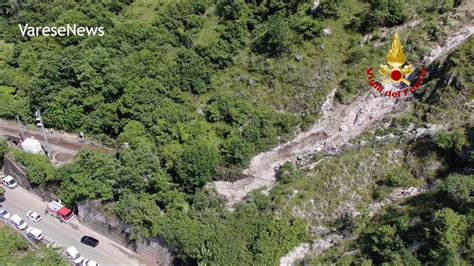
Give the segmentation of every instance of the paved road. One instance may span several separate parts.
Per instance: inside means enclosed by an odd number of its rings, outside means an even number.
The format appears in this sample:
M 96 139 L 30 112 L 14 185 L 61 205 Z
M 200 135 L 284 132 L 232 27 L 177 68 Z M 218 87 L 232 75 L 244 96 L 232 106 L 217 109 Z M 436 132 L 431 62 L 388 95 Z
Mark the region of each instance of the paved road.
M 25 220 L 29 226 L 32 226 L 42 230 L 44 235 L 54 240 L 59 245 L 66 248 L 72 245 L 76 247 L 84 258 L 96 260 L 101 265 L 129 265 L 150 264 L 143 262 L 139 255 L 110 239 L 97 233 L 81 224 L 74 218 L 69 224 L 62 223 L 57 219 L 50 216 L 45 216 L 44 212 L 46 205 L 42 200 L 20 187 L 13 189 L 5 188 L 5 201 L 1 203 L 6 210 L 12 214 L 17 214 Z M 100 241 L 99 245 L 95 248 L 90 247 L 80 243 L 80 238 L 84 235 L 90 235 L 95 237 Z M 32 210 L 43 216 L 42 220 L 36 223 L 26 218 L 26 212 Z

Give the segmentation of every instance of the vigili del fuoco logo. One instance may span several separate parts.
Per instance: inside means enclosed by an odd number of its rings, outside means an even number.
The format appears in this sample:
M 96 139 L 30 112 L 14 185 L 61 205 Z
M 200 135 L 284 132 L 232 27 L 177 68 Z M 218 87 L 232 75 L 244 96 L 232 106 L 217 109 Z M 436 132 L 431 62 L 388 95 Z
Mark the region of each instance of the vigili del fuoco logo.
M 416 93 L 417 89 L 423 84 L 426 73 L 426 69 L 423 67 L 419 69 L 415 84 L 412 87 L 409 79 L 411 74 L 415 72 L 415 68 L 411 64 L 407 64 L 405 55 L 397 32 L 395 34 L 391 46 L 386 58 L 388 65 L 382 64 L 378 71 L 382 76 L 381 82 L 378 82 L 373 72 L 374 70 L 374 66 L 367 70 L 369 86 L 373 88 L 385 96 L 388 97 L 400 98 L 412 94 Z

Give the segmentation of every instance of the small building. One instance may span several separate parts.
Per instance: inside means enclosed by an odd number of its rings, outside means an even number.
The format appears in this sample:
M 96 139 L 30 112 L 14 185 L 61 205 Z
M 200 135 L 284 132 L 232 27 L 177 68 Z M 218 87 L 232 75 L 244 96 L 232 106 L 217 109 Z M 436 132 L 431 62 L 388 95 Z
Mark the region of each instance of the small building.
M 21 146 L 22 150 L 29 153 L 38 154 L 43 154 L 45 153 L 40 142 L 33 137 L 30 137 L 21 142 Z

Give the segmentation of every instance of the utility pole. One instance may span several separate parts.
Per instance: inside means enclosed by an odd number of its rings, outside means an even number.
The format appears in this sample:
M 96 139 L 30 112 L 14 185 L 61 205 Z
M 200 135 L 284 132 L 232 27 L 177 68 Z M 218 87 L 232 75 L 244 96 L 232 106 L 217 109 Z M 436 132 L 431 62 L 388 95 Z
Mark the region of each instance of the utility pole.
M 26 131 L 24 124 L 22 123 L 19 117 L 20 116 L 16 116 L 17 123 L 19 128 L 21 132 L 21 133 L 25 133 Z
M 45 128 L 43 122 L 41 114 L 39 110 L 40 109 L 37 109 L 35 114 L 36 118 L 36 125 L 41 127 L 46 147 L 47 152 L 46 152 L 49 159 L 51 159 L 51 150 L 50 150 L 48 142 Z

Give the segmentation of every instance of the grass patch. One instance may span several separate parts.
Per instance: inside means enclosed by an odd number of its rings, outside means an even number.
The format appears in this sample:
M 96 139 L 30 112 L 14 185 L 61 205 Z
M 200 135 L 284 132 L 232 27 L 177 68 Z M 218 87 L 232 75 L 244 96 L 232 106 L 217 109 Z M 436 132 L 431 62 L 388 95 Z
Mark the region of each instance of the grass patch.
M 278 206 L 278 212 L 285 217 L 295 216 L 304 218 L 314 225 L 329 225 L 348 211 L 359 210 L 363 209 L 377 198 L 382 198 L 392 191 L 397 187 L 409 187 L 423 184 L 411 172 L 411 165 L 404 164 L 408 154 L 405 146 L 399 146 L 395 144 L 387 144 L 387 145 L 374 148 L 370 147 L 365 147 L 360 150 L 353 150 L 332 158 L 327 158 L 323 161 L 313 170 L 294 169 L 289 172 L 282 172 L 281 181 L 273 190 L 271 195 L 274 206 Z
M 11 93 L 15 92 L 15 88 L 7 86 L 0 86 L 0 94 L 13 94 Z
M 5 64 L 7 59 L 11 56 L 11 54 L 13 51 L 13 44 L 9 43 L 6 43 L 2 40 L 0 40 L 0 65 L 3 64 Z
M 124 13 L 124 17 L 128 20 L 144 23 L 151 24 L 155 18 L 156 10 L 159 6 L 170 1 L 166 0 L 136 0 L 130 5 Z
M 205 46 L 210 43 L 214 43 L 218 41 L 219 37 L 219 31 L 220 25 L 218 24 L 219 20 L 217 16 L 209 16 L 207 20 L 205 22 L 201 30 L 197 35 L 194 40 L 194 45 L 200 45 Z

